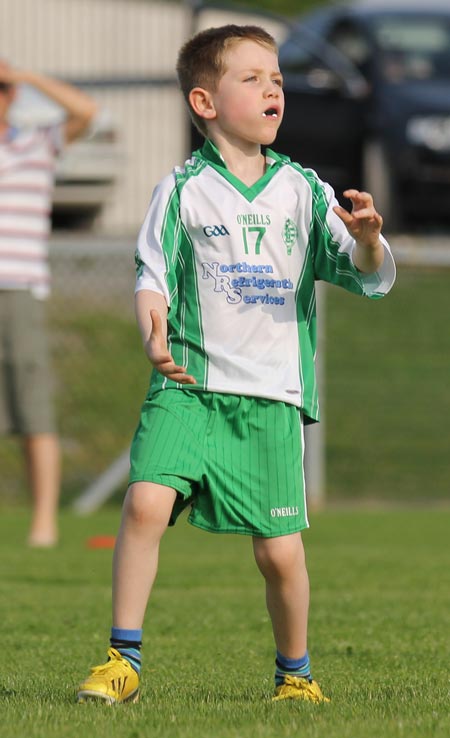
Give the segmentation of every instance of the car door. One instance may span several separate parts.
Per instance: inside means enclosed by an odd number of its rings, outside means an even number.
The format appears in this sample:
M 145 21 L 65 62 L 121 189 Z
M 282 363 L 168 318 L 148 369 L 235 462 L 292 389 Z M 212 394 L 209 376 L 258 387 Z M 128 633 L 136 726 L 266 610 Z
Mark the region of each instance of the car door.
M 347 59 L 331 46 L 317 37 L 297 28 L 280 49 L 280 66 L 283 74 L 286 103 L 284 119 L 278 134 L 276 146 L 277 150 L 289 156 L 303 165 L 315 169 L 321 178 L 331 183 L 338 192 L 350 186 L 359 186 L 359 171 L 360 151 L 364 125 L 364 109 L 368 93 L 368 87 L 363 77 Z

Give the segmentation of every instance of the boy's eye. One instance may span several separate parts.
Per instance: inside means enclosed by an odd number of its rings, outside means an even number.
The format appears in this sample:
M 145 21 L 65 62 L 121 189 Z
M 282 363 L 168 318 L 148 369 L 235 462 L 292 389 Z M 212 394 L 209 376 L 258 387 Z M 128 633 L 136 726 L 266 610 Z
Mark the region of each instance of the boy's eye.
M 257 75 L 252 75 L 248 77 L 244 80 L 247 81 L 252 81 L 257 79 L 256 76 Z

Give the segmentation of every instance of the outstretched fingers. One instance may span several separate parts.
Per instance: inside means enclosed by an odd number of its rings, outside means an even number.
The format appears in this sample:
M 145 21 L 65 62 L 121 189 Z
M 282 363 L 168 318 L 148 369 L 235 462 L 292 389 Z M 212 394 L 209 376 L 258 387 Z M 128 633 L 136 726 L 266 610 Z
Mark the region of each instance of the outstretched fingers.
M 372 195 L 366 192 L 353 189 L 351 189 L 344 191 L 343 195 L 352 201 L 352 216 L 358 219 L 368 219 L 373 218 L 378 221 L 382 220 L 380 215 L 375 208 Z
M 333 210 L 343 222 L 352 236 L 356 239 L 367 243 L 367 245 L 378 243 L 378 238 L 384 221 L 375 208 L 371 194 L 354 189 L 348 189 L 342 194 L 352 201 L 352 210 L 350 213 L 340 206 L 335 206 Z
M 181 384 L 196 384 L 195 378 L 187 373 L 187 368 L 176 364 L 168 348 L 161 318 L 157 310 L 151 309 L 150 314 L 152 321 L 152 331 L 149 343 L 149 350 L 148 355 L 155 369 L 169 379 Z
M 181 384 L 196 384 L 196 380 L 192 375 L 188 375 L 186 367 L 176 365 L 169 353 L 169 360 L 159 362 L 158 364 L 154 363 L 154 368 L 169 379 Z

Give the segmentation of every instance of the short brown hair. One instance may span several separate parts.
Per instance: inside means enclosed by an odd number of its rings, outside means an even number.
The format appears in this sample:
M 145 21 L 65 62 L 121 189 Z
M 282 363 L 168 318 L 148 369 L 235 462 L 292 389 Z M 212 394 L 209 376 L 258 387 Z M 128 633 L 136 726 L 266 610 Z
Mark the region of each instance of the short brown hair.
M 198 87 L 214 91 L 225 71 L 224 54 L 235 43 L 245 40 L 250 40 L 269 48 L 277 53 L 277 45 L 274 39 L 269 33 L 259 26 L 247 25 L 240 26 L 231 24 L 201 31 L 183 45 L 179 53 L 176 69 L 181 90 L 186 101 L 194 123 L 202 135 L 207 136 L 206 122 L 194 112 L 189 103 L 189 94 L 193 88 Z

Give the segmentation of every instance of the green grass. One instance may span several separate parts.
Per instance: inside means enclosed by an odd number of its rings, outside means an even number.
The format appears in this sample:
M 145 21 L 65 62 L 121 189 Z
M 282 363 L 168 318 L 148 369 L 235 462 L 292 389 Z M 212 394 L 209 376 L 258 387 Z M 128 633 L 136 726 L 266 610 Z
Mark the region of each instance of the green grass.
M 56 374 L 59 379 L 58 398 L 58 412 L 64 455 L 64 501 L 69 501 L 128 447 L 139 417 L 139 412 L 149 383 L 150 365 L 144 354 L 133 314 L 123 314 L 115 310 L 66 310 L 61 312 L 53 311 L 53 316 Z
M 450 271 L 402 268 L 392 293 L 384 300 L 372 302 L 333 288 L 326 290 L 326 341 L 323 352 L 326 372 L 325 392 L 322 398 L 326 428 L 327 494 L 329 500 L 440 502 L 448 497 L 448 450 L 450 446 L 450 384 L 448 380 L 450 348 L 450 332 L 446 323 L 450 310 Z M 57 384 L 58 413 L 63 451 L 63 502 L 68 503 L 85 489 L 128 446 L 138 419 L 139 410 L 148 384 L 149 366 L 144 356 L 132 311 L 131 298 L 128 306 L 107 303 L 100 295 L 94 304 L 87 296 L 75 303 L 67 297 L 55 297 L 51 303 L 52 333 Z M 15 439 L 5 439 L 0 445 L 0 500 L 5 502 L 24 501 L 26 489 L 20 449 Z
M 357 297 L 336 288 L 329 288 L 326 293 L 326 342 L 325 346 L 326 384 L 324 400 L 326 428 L 328 476 L 327 495 L 330 500 L 347 499 L 420 502 L 434 500 L 448 500 L 448 450 L 450 446 L 450 385 L 449 381 L 450 333 L 446 320 L 450 312 L 450 270 L 431 271 L 404 268 L 399 269 L 396 285 L 385 299 L 375 302 Z
M 77 738 L 81 735 L 103 738 L 346 738 L 449 738 L 448 683 L 449 586 L 450 552 L 448 545 L 449 512 L 420 510 L 363 513 L 339 511 L 316 514 L 305 537 L 312 588 L 310 647 L 315 676 L 332 699 L 330 706 L 271 702 L 273 654 L 270 626 L 264 607 L 263 583 L 253 562 L 248 538 L 208 535 L 181 522 L 163 540 L 160 572 L 145 626 L 143 689 L 140 704 L 112 707 L 74 704 L 76 684 L 87 675 L 90 666 L 103 660 L 109 631 L 110 572 L 111 550 L 89 550 L 84 543 L 91 534 L 115 534 L 119 512 L 109 507 L 89 518 L 62 514 L 62 544 L 54 551 L 27 550 L 24 546 L 28 520 L 24 511 L 3 511 L 0 520 L 0 611 L 3 655 L 0 676 L 1 738 Z

